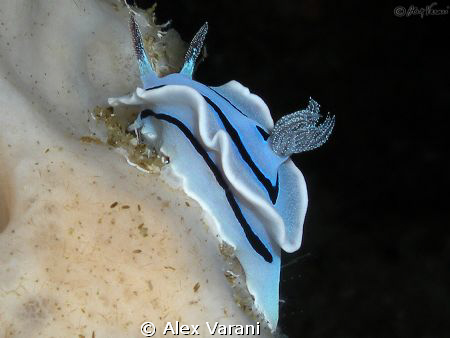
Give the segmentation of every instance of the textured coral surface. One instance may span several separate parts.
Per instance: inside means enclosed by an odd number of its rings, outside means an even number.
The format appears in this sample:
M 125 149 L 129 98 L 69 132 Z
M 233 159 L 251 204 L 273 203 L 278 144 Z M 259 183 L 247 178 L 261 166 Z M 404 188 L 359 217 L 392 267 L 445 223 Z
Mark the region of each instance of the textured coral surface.
M 126 93 L 137 85 L 138 77 L 127 28 L 127 14 L 113 1 L 8 1 L 3 2 L 0 11 L 1 56 L 0 67 L 0 335 L 7 337 L 95 337 L 138 337 L 141 323 L 150 320 L 161 330 L 166 322 L 178 320 L 187 324 L 200 324 L 199 332 L 207 337 L 206 321 L 224 324 L 249 324 L 253 321 L 243 313 L 233 300 L 232 291 L 224 275 L 224 263 L 219 251 L 219 245 L 203 220 L 200 208 L 180 192 L 170 189 L 153 174 L 145 174 L 128 165 L 123 157 L 111 147 L 99 142 L 92 133 L 92 114 L 96 105 L 104 105 L 107 97 Z

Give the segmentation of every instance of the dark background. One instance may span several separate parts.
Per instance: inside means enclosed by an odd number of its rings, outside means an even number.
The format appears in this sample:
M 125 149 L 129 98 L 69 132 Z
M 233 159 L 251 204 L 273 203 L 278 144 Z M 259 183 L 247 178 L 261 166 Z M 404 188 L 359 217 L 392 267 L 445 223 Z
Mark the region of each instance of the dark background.
M 160 0 L 156 13 L 161 22 L 171 19 L 184 40 L 189 42 L 204 21 L 210 22 L 207 43 L 208 57 L 196 71 L 196 80 L 211 85 L 220 85 L 232 79 L 239 81 L 264 99 L 276 120 L 283 115 L 306 107 L 310 96 L 320 103 L 323 111 L 336 115 L 336 127 L 330 140 L 319 150 L 292 156 L 304 175 L 309 189 L 309 204 L 301 249 L 293 254 L 284 254 L 283 261 L 279 328 L 291 337 L 450 337 L 450 233 L 448 215 L 449 168 L 446 162 L 450 95 L 449 52 L 450 15 L 394 16 L 394 8 L 401 5 L 408 9 L 413 3 L 404 1 L 385 5 L 370 5 L 355 1 L 340 4 L 322 1 L 166 1 Z M 450 9 L 450 3 L 439 2 L 435 8 Z M 138 1 L 143 7 L 152 5 L 155 1 Z

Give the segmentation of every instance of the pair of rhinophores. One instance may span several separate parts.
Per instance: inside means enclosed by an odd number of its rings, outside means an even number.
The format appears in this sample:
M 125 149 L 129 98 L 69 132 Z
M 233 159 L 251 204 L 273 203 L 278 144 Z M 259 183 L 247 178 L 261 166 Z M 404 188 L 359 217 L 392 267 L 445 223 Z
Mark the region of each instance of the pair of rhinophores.
M 281 249 L 291 253 L 298 250 L 301 243 L 303 223 L 307 206 L 307 194 L 306 185 L 302 174 L 289 158 L 291 154 L 311 150 L 324 144 L 332 132 L 335 121 L 334 117 L 327 116 L 320 124 L 319 104 L 311 99 L 306 109 L 284 116 L 274 125 L 269 109 L 263 100 L 236 81 L 231 81 L 220 87 L 210 87 L 192 79 L 196 61 L 202 49 L 208 27 L 206 22 L 194 37 L 186 54 L 184 65 L 180 72 L 159 78 L 153 69 L 146 55 L 138 25 L 131 13 L 130 27 L 143 88 L 137 88 L 131 95 L 108 99 L 110 105 L 138 105 L 142 110 L 128 130 L 136 132 L 138 139 L 171 159 L 163 169 L 163 174 L 176 179 L 187 194 L 198 202 L 215 224 L 220 239 L 232 246 L 245 272 L 248 290 L 254 298 L 255 306 L 264 316 L 272 330 L 276 328 L 278 317 L 280 262 Z

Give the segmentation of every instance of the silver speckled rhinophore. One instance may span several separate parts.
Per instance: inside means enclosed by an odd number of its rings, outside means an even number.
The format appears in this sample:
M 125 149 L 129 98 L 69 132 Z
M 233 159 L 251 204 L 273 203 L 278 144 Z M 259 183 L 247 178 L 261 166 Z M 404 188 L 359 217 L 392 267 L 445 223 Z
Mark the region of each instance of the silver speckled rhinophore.
M 208 29 L 208 23 L 206 22 L 195 35 L 189 47 L 185 57 L 185 63 L 183 68 L 179 73 L 187 75 L 192 77 L 196 61 L 202 49 L 206 36 Z

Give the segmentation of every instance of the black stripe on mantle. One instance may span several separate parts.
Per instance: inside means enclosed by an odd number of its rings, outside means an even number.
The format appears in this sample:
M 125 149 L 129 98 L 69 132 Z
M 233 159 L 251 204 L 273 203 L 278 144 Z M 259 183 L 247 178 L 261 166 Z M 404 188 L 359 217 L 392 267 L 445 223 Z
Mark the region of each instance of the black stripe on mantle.
M 249 243 L 256 252 L 263 257 L 265 261 L 271 263 L 273 259 L 272 255 L 259 238 L 253 231 L 244 216 L 231 190 L 226 182 L 217 166 L 209 156 L 207 152 L 186 126 L 179 120 L 169 115 L 163 114 L 158 114 L 148 109 L 141 112 L 141 119 L 150 116 L 165 121 L 174 125 L 179 128 L 182 133 L 187 137 L 197 152 L 201 155 L 205 162 L 213 173 L 219 185 L 224 189 L 227 200 L 242 228 Z
M 278 196 L 279 188 L 279 178 L 277 173 L 277 178 L 275 186 L 273 186 L 269 179 L 265 176 L 253 161 L 250 155 L 246 149 L 238 133 L 228 120 L 224 113 L 221 110 L 211 99 L 204 95 L 200 93 L 205 100 L 212 108 L 216 112 L 225 128 L 228 134 L 229 134 L 237 148 L 242 158 L 248 165 L 255 175 L 260 182 L 265 188 L 273 205 L 275 205 Z M 147 90 L 151 90 L 160 88 L 167 85 L 160 85 L 146 89 Z M 243 113 L 226 99 L 227 102 L 245 116 Z M 216 93 L 220 96 L 224 97 L 218 93 L 214 90 L 209 87 L 208 88 Z M 261 129 L 257 127 L 261 134 Z M 262 135 L 266 140 L 265 135 Z

